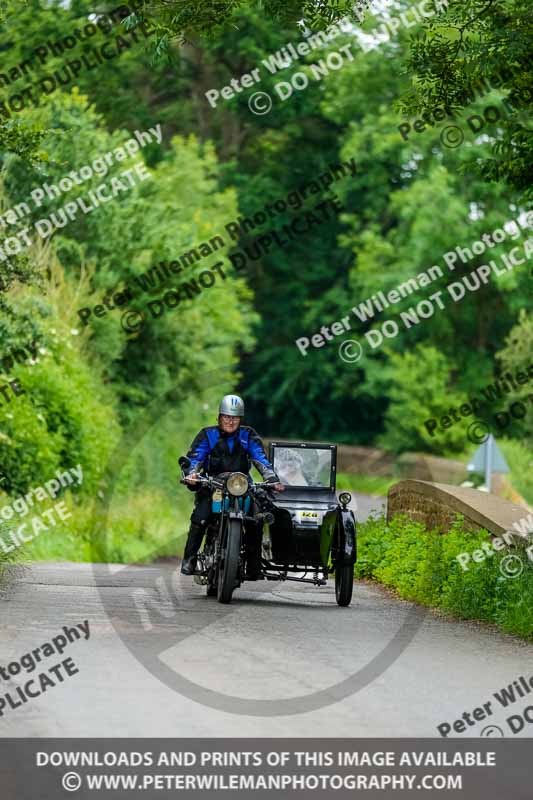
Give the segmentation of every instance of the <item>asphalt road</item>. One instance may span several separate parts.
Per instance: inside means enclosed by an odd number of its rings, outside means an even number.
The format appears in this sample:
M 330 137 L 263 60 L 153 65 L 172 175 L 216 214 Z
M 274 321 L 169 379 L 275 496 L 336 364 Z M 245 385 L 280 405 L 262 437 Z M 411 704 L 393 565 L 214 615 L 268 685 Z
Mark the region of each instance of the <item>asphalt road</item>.
M 454 720 L 491 700 L 492 715 L 467 727 L 462 736 L 478 736 L 490 723 L 512 737 L 506 718 L 533 704 L 533 691 L 505 710 L 492 695 L 520 676 L 532 677 L 533 647 L 485 626 L 439 618 L 431 613 L 413 621 L 413 605 L 394 598 L 383 589 L 360 582 L 355 584 L 353 603 L 347 610 L 336 607 L 333 585 L 321 589 L 305 584 L 250 582 L 236 592 L 232 605 L 223 607 L 177 570 L 175 564 L 133 567 L 60 563 L 17 568 L 1 595 L 0 667 L 11 663 L 61 633 L 61 628 L 89 620 L 90 638 L 73 641 L 61 655 L 47 657 L 33 674 L 71 657 L 80 671 L 16 709 L 4 708 L 0 721 L 0 736 L 64 737 L 305 736 L 438 736 L 437 725 Z M 0 679 L 0 695 L 31 678 L 24 672 L 7 682 Z M 359 504 L 358 516 L 365 516 L 377 503 L 368 499 Z M 526 724 L 520 736 L 533 736 L 533 724 Z

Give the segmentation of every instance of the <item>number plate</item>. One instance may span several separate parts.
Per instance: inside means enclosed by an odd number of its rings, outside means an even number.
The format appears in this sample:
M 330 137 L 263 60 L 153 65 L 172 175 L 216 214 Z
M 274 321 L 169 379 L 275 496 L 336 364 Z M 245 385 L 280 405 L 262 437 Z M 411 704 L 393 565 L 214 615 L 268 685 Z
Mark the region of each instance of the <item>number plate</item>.
M 296 523 L 305 526 L 316 527 L 320 525 L 322 520 L 322 515 L 319 511 L 301 510 L 296 511 L 295 519 Z

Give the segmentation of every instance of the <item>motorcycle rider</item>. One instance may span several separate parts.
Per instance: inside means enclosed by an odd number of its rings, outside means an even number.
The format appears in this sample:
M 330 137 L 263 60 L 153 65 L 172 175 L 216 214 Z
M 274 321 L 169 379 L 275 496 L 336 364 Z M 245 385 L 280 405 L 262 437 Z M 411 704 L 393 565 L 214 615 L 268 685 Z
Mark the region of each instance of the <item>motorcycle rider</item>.
M 203 487 L 198 488 L 194 486 L 202 468 L 212 476 L 225 472 L 241 472 L 248 475 L 253 464 L 267 483 L 271 484 L 276 491 L 283 491 L 285 487 L 281 483 L 266 455 L 260 438 L 253 428 L 241 424 L 244 413 L 244 402 L 239 396 L 230 394 L 223 397 L 219 405 L 218 425 L 204 428 L 195 437 L 187 454 L 190 463 L 186 470 L 185 480 L 189 483 L 192 490 L 197 492 L 181 569 L 183 575 L 193 575 L 196 568 L 197 554 L 200 548 L 211 511 L 211 492 Z M 254 530 L 248 523 L 247 528 L 247 579 L 255 580 L 259 577 L 260 569 L 262 524 L 257 524 Z

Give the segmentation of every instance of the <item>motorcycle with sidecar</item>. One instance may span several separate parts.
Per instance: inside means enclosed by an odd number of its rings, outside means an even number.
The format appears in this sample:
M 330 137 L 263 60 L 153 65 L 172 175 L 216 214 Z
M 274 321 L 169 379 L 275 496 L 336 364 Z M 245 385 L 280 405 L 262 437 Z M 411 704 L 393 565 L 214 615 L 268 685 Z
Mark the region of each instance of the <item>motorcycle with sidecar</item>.
M 212 514 L 207 526 L 203 547 L 198 555 L 195 581 L 207 587 L 207 596 L 216 596 L 220 603 L 230 603 L 234 591 L 246 580 L 249 545 L 247 534 L 258 525 L 263 527 L 260 578 L 270 581 L 293 581 L 321 586 L 326 585 L 330 575 L 334 574 L 336 599 L 339 606 L 348 606 L 352 600 L 354 566 L 356 559 L 356 525 L 353 511 L 348 507 L 352 496 L 347 492 L 336 493 L 336 445 L 318 443 L 271 441 L 269 448 L 269 458 L 284 487 L 284 492 L 275 492 L 268 482 L 253 483 L 247 475 L 237 472 L 201 477 L 198 482 L 211 492 Z M 188 459 L 184 456 L 179 462 L 184 474 L 188 466 Z

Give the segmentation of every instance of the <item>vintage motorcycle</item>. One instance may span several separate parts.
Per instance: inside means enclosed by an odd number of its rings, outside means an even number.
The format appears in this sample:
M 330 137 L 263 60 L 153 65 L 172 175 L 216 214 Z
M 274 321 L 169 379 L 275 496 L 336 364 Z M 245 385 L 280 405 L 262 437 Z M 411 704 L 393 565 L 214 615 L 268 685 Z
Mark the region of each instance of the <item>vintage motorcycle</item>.
M 356 525 L 353 512 L 348 507 L 352 496 L 347 492 L 341 492 L 338 501 L 336 495 L 336 446 L 312 443 L 270 442 L 270 459 L 285 488 L 285 492 L 277 494 L 267 482 L 253 483 L 245 474 L 237 472 L 199 478 L 199 484 L 207 487 L 212 494 L 212 514 L 207 526 L 203 549 L 198 555 L 195 581 L 207 587 L 207 596 L 216 596 L 220 603 L 231 603 L 233 592 L 245 580 L 248 554 L 247 525 L 263 526 L 261 577 L 270 581 L 295 581 L 324 586 L 332 572 L 335 576 L 336 600 L 339 606 L 348 606 L 352 600 L 354 566 L 356 559 Z M 179 460 L 184 475 L 190 461 L 184 457 Z
M 207 596 L 217 596 L 218 602 L 227 603 L 231 602 L 233 591 L 244 581 L 249 551 L 245 525 L 262 525 L 273 521 L 274 517 L 269 510 L 270 503 L 268 497 L 273 490 L 267 483 L 253 484 L 244 473 L 237 472 L 220 474 L 214 477 L 199 477 L 196 481 L 196 485 L 206 487 L 211 493 L 211 517 L 207 525 L 203 549 L 197 556 L 197 569 L 194 578 L 196 582 L 207 586 Z M 184 474 L 190 463 L 189 459 L 183 457 L 178 460 Z M 183 477 L 180 483 L 187 484 Z

